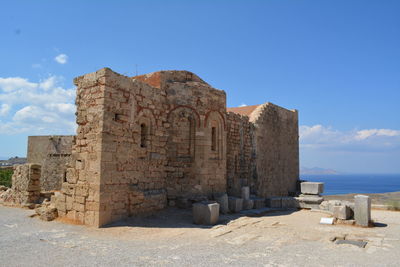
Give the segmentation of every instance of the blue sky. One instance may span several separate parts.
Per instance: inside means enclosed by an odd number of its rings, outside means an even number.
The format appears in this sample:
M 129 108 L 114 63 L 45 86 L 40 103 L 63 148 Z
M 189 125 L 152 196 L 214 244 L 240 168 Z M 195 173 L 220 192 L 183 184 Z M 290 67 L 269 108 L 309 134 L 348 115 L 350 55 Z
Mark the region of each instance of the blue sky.
M 26 136 L 31 135 L 56 134 L 74 134 L 74 77 L 106 67 L 129 76 L 167 69 L 189 70 L 197 74 L 213 86 L 226 91 L 228 106 L 250 105 L 271 102 L 287 108 L 299 110 L 301 166 L 331 168 L 346 172 L 400 173 L 400 1 L 379 0 L 291 1 L 118 1 L 98 1 L 5 1 L 1 2 L 0 32 L 0 156 L 24 156 L 26 152 Z

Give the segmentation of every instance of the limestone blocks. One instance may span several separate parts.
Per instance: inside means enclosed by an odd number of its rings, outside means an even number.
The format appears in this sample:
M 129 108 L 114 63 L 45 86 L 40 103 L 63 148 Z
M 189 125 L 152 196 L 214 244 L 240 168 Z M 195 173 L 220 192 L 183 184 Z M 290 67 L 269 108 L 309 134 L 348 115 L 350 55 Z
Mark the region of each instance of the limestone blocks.
M 298 197 L 296 199 L 300 208 L 311 209 L 316 208 L 314 209 L 318 209 L 320 204 L 323 202 L 323 198 L 319 195 L 323 193 L 324 185 L 324 183 L 314 182 L 302 182 L 301 185 L 301 192 L 302 194 Z
M 241 198 L 245 200 L 249 199 L 250 197 L 250 188 L 247 186 L 243 187 L 241 189 Z
M 219 213 L 220 205 L 217 203 L 204 202 L 201 202 L 193 204 L 192 210 L 193 214 L 193 220 L 195 224 L 206 225 L 213 225 L 217 223 L 219 218 Z
M 266 206 L 270 208 L 282 208 L 282 198 L 280 197 L 271 197 L 266 199 Z
M 254 201 L 251 199 L 244 199 L 243 202 L 243 209 L 246 210 L 253 209 L 254 205 Z
M 219 195 L 215 196 L 216 203 L 217 202 L 220 206 L 220 213 L 223 214 L 227 214 L 229 212 L 228 195 L 226 193 Z
M 319 195 L 323 193 L 324 189 L 324 183 L 318 182 L 302 182 L 301 185 L 301 192 L 302 194 L 311 195 Z
M 256 209 L 260 209 L 265 207 L 265 199 L 263 198 L 252 198 L 252 199 L 254 203 L 254 208 Z
M 235 213 L 240 212 L 243 208 L 243 198 L 231 197 L 232 196 L 228 197 L 228 201 L 229 207 L 230 212 Z
M 37 164 L 22 164 L 20 165 L 15 165 L 13 174 L 12 179 L 12 188 L 6 191 L 8 192 L 4 198 L 5 201 L 17 204 L 26 204 L 35 203 L 39 200 L 40 196 L 40 186 L 41 166 Z
M 345 205 L 341 206 L 334 206 L 333 209 L 333 216 L 338 219 L 345 220 L 351 219 L 352 215 L 352 211 L 349 206 Z
M 282 208 L 287 209 L 294 209 L 299 207 L 299 205 L 296 199 L 297 198 L 291 197 L 283 197 L 282 196 L 281 201 Z
M 371 201 L 369 197 L 370 196 L 361 195 L 356 195 L 354 198 L 355 200 L 354 219 L 355 217 L 356 224 L 361 226 L 368 227 L 371 220 Z
M 241 196 L 243 200 L 243 206 L 242 208 L 246 210 L 253 209 L 254 203 L 255 202 L 251 199 L 250 198 L 250 188 L 247 186 L 241 188 Z

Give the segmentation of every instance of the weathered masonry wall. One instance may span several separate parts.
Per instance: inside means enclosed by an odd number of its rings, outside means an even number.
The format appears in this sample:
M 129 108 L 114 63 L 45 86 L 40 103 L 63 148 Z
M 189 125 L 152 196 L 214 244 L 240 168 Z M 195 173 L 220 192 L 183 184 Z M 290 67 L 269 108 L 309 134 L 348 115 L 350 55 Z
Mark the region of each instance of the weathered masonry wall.
M 226 114 L 225 93 L 211 87 L 192 73 L 183 71 L 165 71 L 131 78 L 120 75 L 108 69 L 102 69 L 95 73 L 88 74 L 75 79 L 75 83 L 78 87 L 76 103 L 78 107 L 77 112 L 78 133 L 72 150 L 71 165 L 67 172 L 66 182 L 62 186 L 62 195 L 55 199 L 59 214 L 89 225 L 100 226 L 127 216 L 151 212 L 166 207 L 168 199 L 187 198 L 198 195 L 211 195 L 215 192 L 226 192 Z
M 297 111 L 290 111 L 271 104 L 244 107 L 245 115 L 227 112 L 225 92 L 213 88 L 194 74 L 186 71 L 162 71 L 134 77 L 126 77 L 106 68 L 74 79 L 77 90 L 77 136 L 73 144 L 69 163 L 60 192 L 53 199 L 60 215 L 88 225 L 99 226 L 130 216 L 149 213 L 177 203 L 186 203 L 221 193 L 240 196 L 241 186 L 251 186 L 251 193 L 262 197 L 285 196 L 295 191 L 298 177 L 298 130 Z M 50 151 L 65 145 L 56 145 L 54 139 L 42 141 L 54 145 L 46 149 L 38 154 L 32 154 L 31 159 L 38 161 L 40 153 L 44 155 L 56 154 Z M 57 144 L 64 144 L 60 138 Z
M 164 125 L 167 135 L 167 167 L 166 186 L 168 198 L 172 204 L 178 198 L 188 198 L 200 195 L 210 196 L 214 193 L 226 192 L 226 180 L 225 176 L 226 168 L 226 96 L 224 91 L 216 90 L 192 73 L 184 71 L 164 71 L 140 77 L 145 82 L 152 83 L 166 96 L 166 121 Z M 154 83 L 155 78 L 159 80 L 158 84 Z
M 286 196 L 296 192 L 296 186 L 299 174 L 298 117 L 297 110 L 291 111 L 269 103 L 261 105 L 250 114 L 250 121 L 253 122 L 255 127 L 256 161 L 257 174 L 254 180 L 256 188 L 257 195 L 262 197 L 279 196 Z
M 124 217 L 145 213 L 164 208 L 167 203 L 166 199 L 165 176 L 167 132 L 163 126 L 166 121 L 166 94 L 159 89 L 137 80 L 123 76 L 106 69 L 104 112 L 102 136 L 102 144 L 100 165 L 101 171 L 101 178 L 100 183 L 101 187 L 100 202 L 101 209 L 100 220 L 100 225 L 120 219 Z
M 229 195 L 241 197 L 241 190 L 242 186 L 249 186 L 254 194 L 254 176 L 256 175 L 255 154 L 255 145 L 253 137 L 254 133 L 254 128 L 253 124 L 249 122 L 249 117 L 238 114 L 229 111 L 227 114 L 227 191 Z
M 15 164 L 12 179 L 12 188 L 5 193 L 4 197 L 4 201 L 16 204 L 25 204 L 34 203 L 38 201 L 40 197 L 40 181 L 41 169 L 40 165 L 36 164 L 26 164 L 16 165 Z
M 106 70 L 103 69 L 97 72 L 85 75 L 74 80 L 74 82 L 77 87 L 77 95 L 76 99 L 77 111 L 76 121 L 78 125 L 77 132 L 76 141 L 72 148 L 71 160 L 67 170 L 66 181 L 62 185 L 62 193 L 54 198 L 56 202 L 55 204 L 58 210 L 59 216 L 66 216 L 71 219 L 86 224 L 96 226 L 100 226 L 100 210 L 105 208 L 100 207 L 101 166 L 102 138 L 104 108 Z
M 39 164 L 41 165 L 41 174 L 40 185 L 42 191 L 60 190 L 62 183 L 66 177 L 67 164 L 70 159 L 72 147 L 74 140 L 74 136 L 28 136 L 28 143 L 27 162 Z

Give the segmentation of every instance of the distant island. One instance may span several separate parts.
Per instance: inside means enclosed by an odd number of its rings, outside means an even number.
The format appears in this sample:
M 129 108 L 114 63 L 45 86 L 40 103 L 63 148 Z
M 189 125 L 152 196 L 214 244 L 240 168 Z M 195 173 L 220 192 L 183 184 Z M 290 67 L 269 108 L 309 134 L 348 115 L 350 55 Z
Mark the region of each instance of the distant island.
M 326 169 L 317 167 L 309 168 L 305 167 L 301 167 L 300 172 L 300 174 L 305 175 L 320 175 L 325 174 L 323 175 L 330 174 L 341 174 L 337 171 L 332 169 Z

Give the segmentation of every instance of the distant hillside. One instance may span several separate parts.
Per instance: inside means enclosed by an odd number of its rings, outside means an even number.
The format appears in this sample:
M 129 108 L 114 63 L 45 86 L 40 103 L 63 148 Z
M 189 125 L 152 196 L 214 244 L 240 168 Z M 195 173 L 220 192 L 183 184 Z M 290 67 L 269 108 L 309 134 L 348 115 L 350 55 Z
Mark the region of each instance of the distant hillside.
M 315 167 L 313 168 L 301 167 L 300 172 L 300 174 L 311 175 L 331 174 L 338 174 L 340 173 L 335 170 L 331 169 L 327 169 Z
M 11 158 L 10 158 L 6 160 L 0 160 L 0 166 L 10 166 L 18 164 L 23 164 L 27 162 L 27 158 L 21 157 L 13 157 Z

